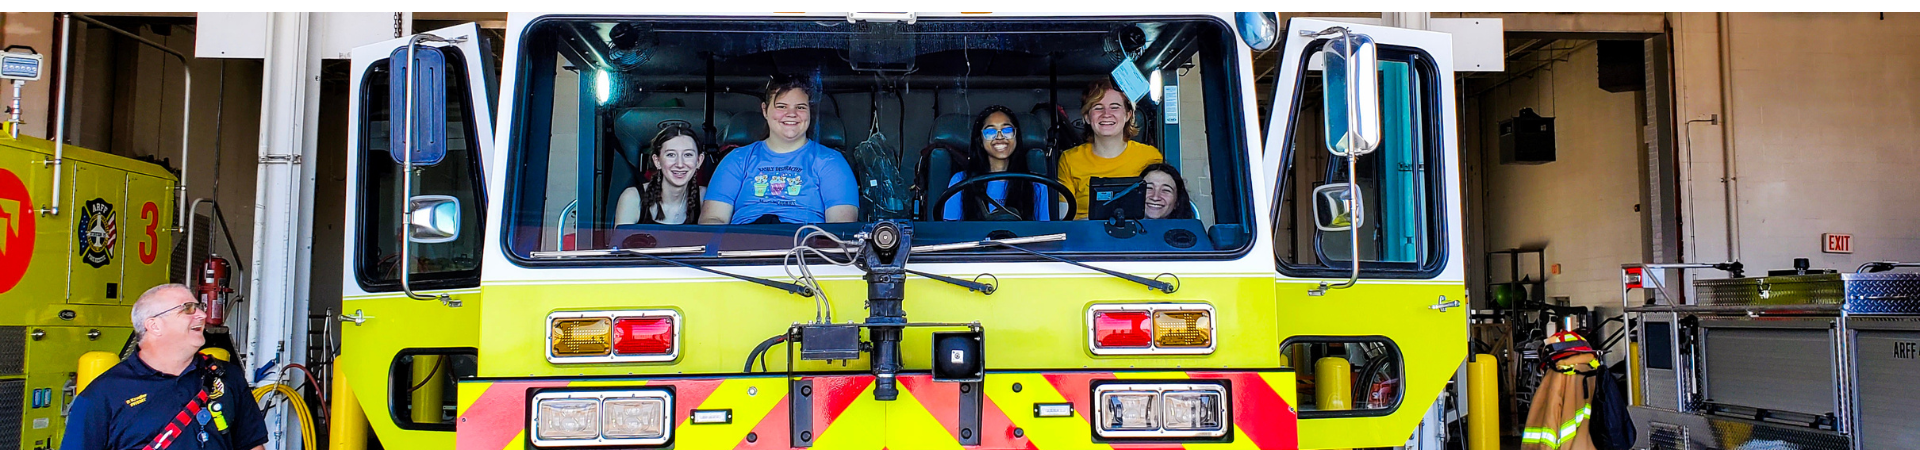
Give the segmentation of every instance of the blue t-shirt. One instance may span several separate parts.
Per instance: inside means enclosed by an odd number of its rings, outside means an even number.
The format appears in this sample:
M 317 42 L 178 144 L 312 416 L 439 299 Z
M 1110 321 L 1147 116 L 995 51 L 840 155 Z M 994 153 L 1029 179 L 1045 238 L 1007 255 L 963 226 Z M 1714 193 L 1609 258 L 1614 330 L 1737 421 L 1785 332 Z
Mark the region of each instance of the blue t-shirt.
M 786 223 L 821 223 L 826 221 L 825 212 L 830 207 L 844 205 L 858 206 L 859 194 L 854 175 L 841 153 L 810 140 L 796 150 L 782 154 L 772 151 L 763 140 L 740 148 L 729 153 L 717 166 L 706 189 L 703 200 L 727 203 L 733 206 L 730 224 L 750 223 L 770 213 Z
M 115 450 L 143 448 L 175 422 L 176 416 L 185 411 L 185 406 L 205 388 L 208 399 L 179 432 L 171 437 L 167 450 L 245 450 L 267 443 L 268 436 L 263 417 L 239 368 L 229 363 L 197 356 L 191 366 L 179 376 L 165 374 L 150 368 L 136 355 L 117 364 L 92 381 L 72 404 L 61 450 Z M 211 388 L 203 377 L 209 372 L 208 362 L 219 365 L 224 373 Z
M 1024 219 L 1032 221 L 1050 221 L 1055 218 L 1051 212 L 1051 203 L 1046 197 L 1051 188 L 1036 184 L 1033 189 L 1033 211 Z M 968 193 L 960 193 L 950 198 L 942 208 L 942 215 L 944 220 L 953 221 L 962 220 L 965 213 L 962 198 L 967 197 Z M 1001 181 L 990 181 L 985 184 L 984 189 L 988 196 L 1006 205 L 1008 185 L 1011 182 L 1028 183 L 1030 182 L 1015 180 L 1011 181 L 1003 180 Z M 971 175 L 966 172 L 957 173 L 950 179 L 949 186 L 959 183 Z

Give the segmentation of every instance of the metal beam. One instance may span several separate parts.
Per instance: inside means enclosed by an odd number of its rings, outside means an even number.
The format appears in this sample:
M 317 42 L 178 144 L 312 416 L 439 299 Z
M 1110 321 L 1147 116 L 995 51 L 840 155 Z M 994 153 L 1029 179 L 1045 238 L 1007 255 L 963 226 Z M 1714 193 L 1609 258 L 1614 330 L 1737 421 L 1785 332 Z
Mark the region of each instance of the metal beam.
M 1650 35 L 1664 33 L 1666 28 L 1666 18 L 1664 13 L 1487 13 L 1466 12 L 1462 13 L 1431 13 L 1432 18 L 1477 18 L 1482 17 L 1503 19 L 1503 27 L 1510 35 L 1516 33 L 1571 33 L 1640 34 Z

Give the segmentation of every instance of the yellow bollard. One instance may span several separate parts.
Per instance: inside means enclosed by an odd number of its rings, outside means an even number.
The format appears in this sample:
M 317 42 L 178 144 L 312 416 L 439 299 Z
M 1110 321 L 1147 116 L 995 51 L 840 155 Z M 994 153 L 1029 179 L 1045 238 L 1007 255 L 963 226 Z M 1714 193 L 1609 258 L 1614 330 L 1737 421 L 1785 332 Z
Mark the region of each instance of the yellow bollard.
M 1317 360 L 1314 365 L 1314 382 L 1316 409 L 1322 411 L 1342 411 L 1352 409 L 1351 399 L 1352 387 L 1352 372 L 1351 363 L 1342 357 L 1324 357 Z M 1345 449 L 1325 449 L 1329 450 L 1347 450 Z
M 367 446 L 367 436 L 369 425 L 365 413 L 358 403 L 344 373 L 342 363 L 348 359 L 335 356 L 332 371 L 331 409 L 329 427 L 329 450 L 364 450 Z
M 116 354 L 99 351 L 93 351 L 82 354 L 78 360 L 77 369 L 76 395 L 87 387 L 98 376 L 120 362 L 119 358 Z
M 1470 410 L 1467 415 L 1467 425 L 1466 436 L 1469 450 L 1500 450 L 1499 425 L 1500 421 L 1499 380 L 1499 370 L 1496 358 L 1488 354 L 1476 354 L 1472 362 L 1468 362 L 1468 402 Z
M 1314 366 L 1316 409 L 1322 411 L 1342 411 L 1351 409 L 1352 375 L 1351 365 L 1346 359 L 1339 357 L 1326 357 L 1318 359 Z
M 222 361 L 231 362 L 231 353 L 222 348 L 212 347 L 200 349 L 199 353 L 207 355 Z
M 1628 341 L 1628 348 L 1627 359 L 1629 366 L 1627 373 L 1628 389 L 1628 404 L 1632 406 L 1641 406 L 1640 387 L 1641 381 L 1639 377 L 1640 367 L 1639 357 L 1641 349 L 1639 342 Z
M 419 388 L 413 390 L 411 394 L 412 403 L 411 416 L 414 423 L 442 423 L 444 384 L 449 368 L 444 357 L 435 355 L 413 355 L 411 383 Z

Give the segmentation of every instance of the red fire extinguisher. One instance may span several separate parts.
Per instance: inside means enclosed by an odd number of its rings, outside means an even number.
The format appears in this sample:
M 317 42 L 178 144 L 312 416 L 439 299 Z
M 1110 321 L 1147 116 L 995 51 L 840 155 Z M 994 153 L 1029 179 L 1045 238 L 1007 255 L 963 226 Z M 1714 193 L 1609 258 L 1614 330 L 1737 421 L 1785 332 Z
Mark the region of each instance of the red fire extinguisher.
M 229 264 L 227 260 L 216 255 L 210 255 L 205 261 L 201 270 L 202 280 L 196 288 L 202 304 L 207 307 L 207 314 L 206 325 L 223 325 L 226 312 L 226 294 L 233 291 L 226 286 L 229 280 Z

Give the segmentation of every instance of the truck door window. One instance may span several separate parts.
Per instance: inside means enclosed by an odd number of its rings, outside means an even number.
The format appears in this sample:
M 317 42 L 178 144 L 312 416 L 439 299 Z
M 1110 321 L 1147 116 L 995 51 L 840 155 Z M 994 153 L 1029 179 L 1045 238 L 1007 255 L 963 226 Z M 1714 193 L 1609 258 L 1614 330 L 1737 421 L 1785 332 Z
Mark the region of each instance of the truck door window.
M 458 239 L 440 244 L 414 243 L 412 251 L 415 288 L 453 288 L 477 286 L 485 200 L 475 187 L 481 185 L 476 134 L 470 118 L 467 78 L 457 75 L 446 78 L 447 157 L 433 166 L 415 166 L 412 195 L 433 194 L 454 196 L 460 200 L 461 230 Z M 355 184 L 360 200 L 357 224 L 359 235 L 355 277 L 367 292 L 398 291 L 400 242 L 402 231 L 399 166 L 389 151 L 389 72 L 385 60 L 369 67 L 358 95 L 362 120 L 359 127 L 359 181 Z M 465 62 L 458 52 L 446 52 L 448 74 L 465 74 Z
M 1403 384 L 1402 358 L 1398 348 L 1385 338 L 1305 337 L 1290 340 L 1282 345 L 1283 363 L 1293 369 L 1297 380 L 1296 406 L 1301 418 L 1367 416 L 1390 414 L 1401 402 Z
M 453 431 L 458 401 L 458 380 L 474 376 L 477 368 L 477 352 L 471 348 L 410 348 L 401 350 L 390 364 L 388 386 L 390 412 L 397 427 L 413 430 Z
M 1330 155 L 1323 146 L 1323 84 L 1317 70 L 1302 68 L 1299 93 L 1293 99 L 1294 119 L 1289 130 L 1291 145 L 1281 173 L 1275 229 L 1275 255 L 1283 274 L 1306 277 L 1344 275 L 1356 252 L 1369 276 L 1389 278 L 1424 278 L 1438 271 L 1445 259 L 1443 159 L 1434 68 L 1430 59 L 1418 52 L 1382 48 L 1380 66 L 1383 138 L 1379 149 L 1359 158 L 1357 178 L 1364 203 L 1358 251 L 1350 248 L 1349 231 L 1320 231 L 1315 225 L 1310 193 L 1318 186 L 1347 181 L 1345 159 Z

